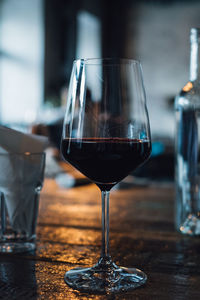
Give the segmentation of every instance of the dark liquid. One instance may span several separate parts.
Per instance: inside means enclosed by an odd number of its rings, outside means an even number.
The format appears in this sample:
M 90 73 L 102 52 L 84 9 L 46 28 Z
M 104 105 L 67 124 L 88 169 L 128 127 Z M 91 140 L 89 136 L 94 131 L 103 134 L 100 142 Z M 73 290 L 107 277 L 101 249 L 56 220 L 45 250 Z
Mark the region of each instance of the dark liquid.
M 61 148 L 62 154 L 65 160 L 71 164 L 86 176 L 98 185 L 102 190 L 107 190 L 127 176 L 130 172 L 134 170 L 149 157 L 151 150 L 151 143 L 146 140 L 129 139 L 111 138 L 91 138 L 75 139 L 65 139 L 62 141 Z

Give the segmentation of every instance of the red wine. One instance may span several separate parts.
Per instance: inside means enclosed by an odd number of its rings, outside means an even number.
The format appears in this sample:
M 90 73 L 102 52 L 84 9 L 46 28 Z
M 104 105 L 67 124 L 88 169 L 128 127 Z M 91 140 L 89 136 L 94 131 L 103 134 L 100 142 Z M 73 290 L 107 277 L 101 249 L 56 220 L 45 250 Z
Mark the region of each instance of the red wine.
M 62 141 L 61 148 L 62 154 L 65 160 L 71 164 L 87 177 L 98 185 L 102 189 L 107 190 L 127 176 L 130 172 L 134 170 L 149 157 L 151 150 L 151 144 L 148 140 L 113 138 L 87 138 L 79 139 L 74 138 L 70 139 L 65 139 Z

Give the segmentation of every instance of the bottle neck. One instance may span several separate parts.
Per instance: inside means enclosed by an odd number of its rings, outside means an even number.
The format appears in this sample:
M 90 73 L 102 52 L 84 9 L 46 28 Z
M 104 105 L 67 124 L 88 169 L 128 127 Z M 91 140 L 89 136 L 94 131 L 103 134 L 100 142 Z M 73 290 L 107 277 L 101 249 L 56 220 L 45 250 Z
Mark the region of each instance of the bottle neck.
M 190 62 L 190 81 L 193 81 L 200 80 L 200 47 L 198 42 L 193 42 L 191 45 Z
M 191 43 L 190 60 L 190 81 L 193 81 L 200 80 L 200 29 L 198 28 L 192 28 L 191 31 L 190 39 Z

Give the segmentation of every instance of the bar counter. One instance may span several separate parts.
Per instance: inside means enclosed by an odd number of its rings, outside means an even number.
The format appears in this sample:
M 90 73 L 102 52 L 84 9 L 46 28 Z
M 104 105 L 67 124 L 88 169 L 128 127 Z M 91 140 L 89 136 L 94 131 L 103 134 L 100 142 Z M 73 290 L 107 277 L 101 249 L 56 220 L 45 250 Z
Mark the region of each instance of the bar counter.
M 196 237 L 187 237 L 175 232 L 173 220 L 174 194 L 173 184 L 167 185 L 155 184 L 148 186 L 129 186 L 111 191 L 110 208 L 110 252 L 113 259 L 119 266 L 136 267 L 143 270 L 147 274 L 148 278 L 146 285 L 130 292 L 112 295 L 90 295 L 76 291 L 67 286 L 64 281 L 64 275 L 67 270 L 80 266 L 90 266 L 96 263 L 99 257 L 101 244 L 101 209 L 100 192 L 96 186 L 92 184 L 66 189 L 59 188 L 53 179 L 46 179 L 41 195 L 40 206 L 37 230 L 37 248 L 35 253 L 4 255 L 0 255 L 0 299 L 103 299 L 174 299 L 179 300 L 200 299 L 200 239 Z

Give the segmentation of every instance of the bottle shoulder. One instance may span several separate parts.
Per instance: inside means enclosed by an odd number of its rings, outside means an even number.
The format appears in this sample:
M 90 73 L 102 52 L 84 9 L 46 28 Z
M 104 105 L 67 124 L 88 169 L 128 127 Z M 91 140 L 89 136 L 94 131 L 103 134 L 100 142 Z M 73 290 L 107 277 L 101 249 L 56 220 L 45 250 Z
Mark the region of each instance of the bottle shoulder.
M 197 105 L 199 109 L 200 105 L 200 82 L 198 81 L 189 81 L 183 88 L 178 95 L 175 100 L 175 106 L 176 108 L 181 106 L 186 108 L 187 107 L 192 107 L 190 106 L 197 107 Z

